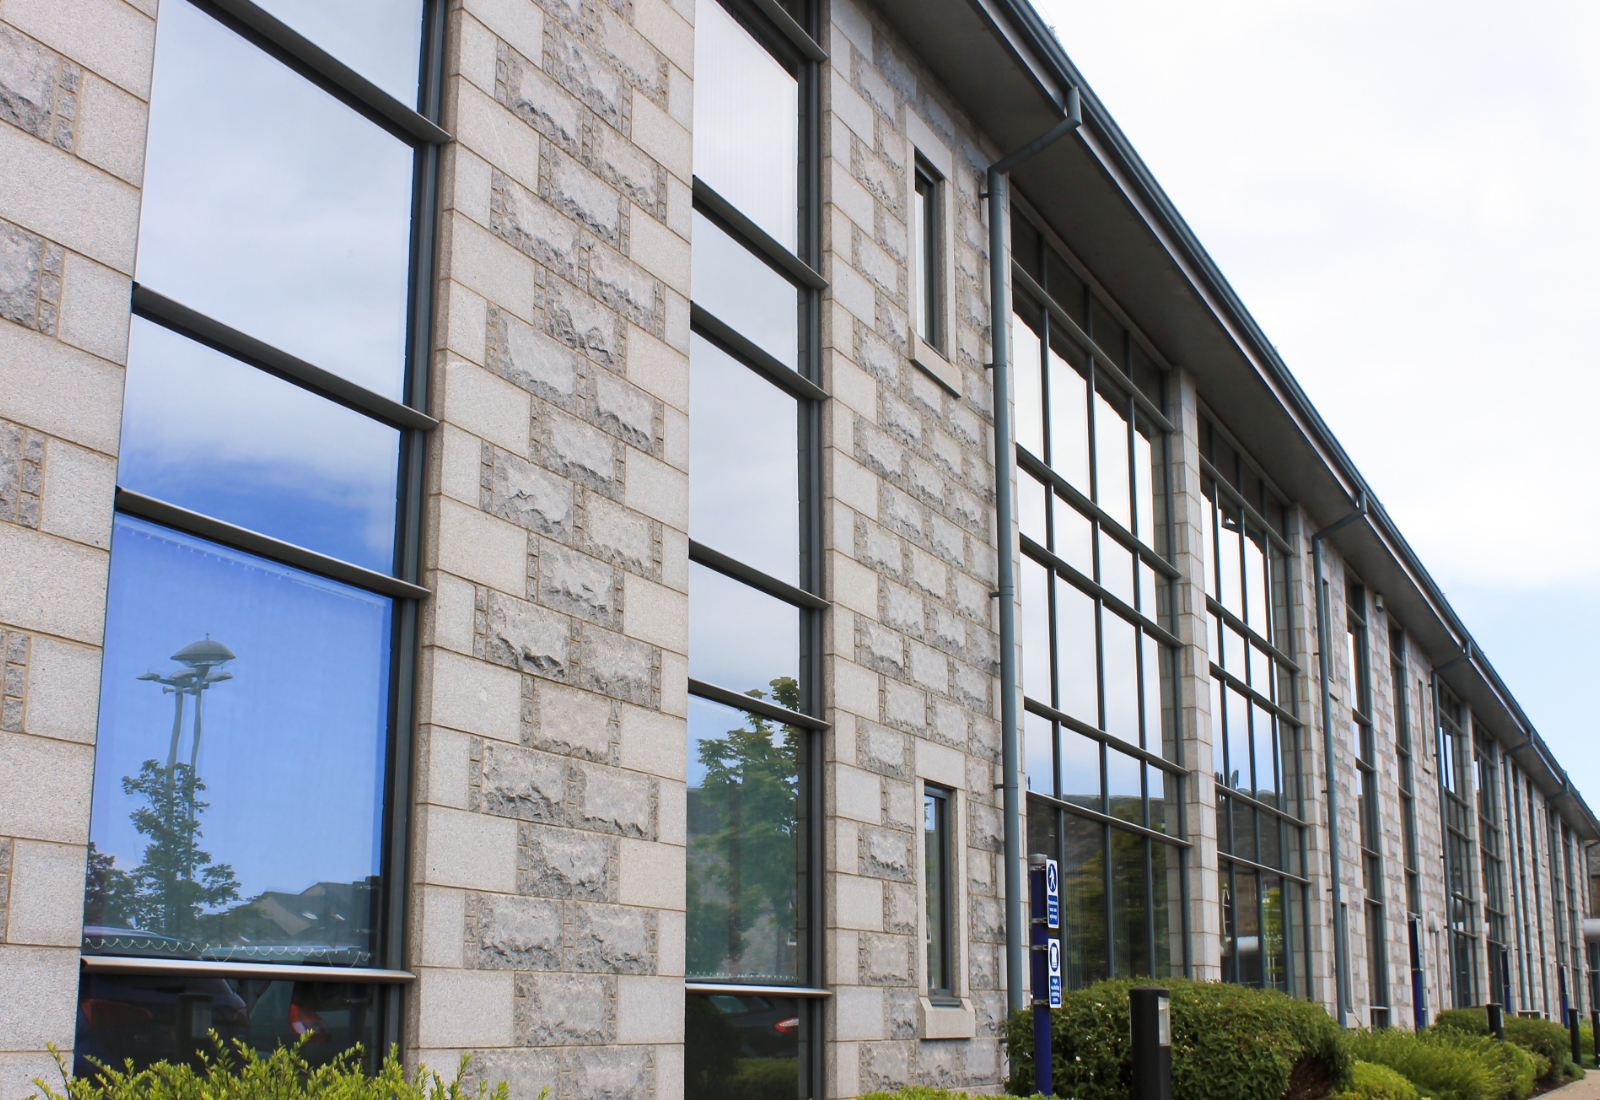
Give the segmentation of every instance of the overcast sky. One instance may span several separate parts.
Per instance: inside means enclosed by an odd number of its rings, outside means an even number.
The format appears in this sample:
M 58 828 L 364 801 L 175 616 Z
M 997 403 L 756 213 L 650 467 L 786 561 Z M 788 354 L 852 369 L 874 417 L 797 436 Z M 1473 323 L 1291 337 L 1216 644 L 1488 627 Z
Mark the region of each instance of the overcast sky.
M 1592 806 L 1600 810 L 1600 754 L 1595 732 L 1600 580 L 1591 559 L 1600 525 L 1593 489 L 1600 245 L 1600 4 L 1583 0 L 1534 0 L 1520 4 L 1410 0 L 1033 0 L 1072 57 L 1268 335 Z

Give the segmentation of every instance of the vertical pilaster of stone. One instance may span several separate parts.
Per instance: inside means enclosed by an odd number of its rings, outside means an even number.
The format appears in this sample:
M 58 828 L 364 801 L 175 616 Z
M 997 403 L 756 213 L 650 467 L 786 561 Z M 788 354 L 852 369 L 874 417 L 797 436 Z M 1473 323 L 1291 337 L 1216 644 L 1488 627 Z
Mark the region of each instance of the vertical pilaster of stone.
M 1177 635 L 1182 642 L 1176 688 L 1177 728 L 1184 764 L 1188 772 L 1183 809 L 1186 834 L 1192 845 L 1187 855 L 1191 962 L 1196 979 L 1216 980 L 1221 978 L 1220 942 L 1221 924 L 1215 782 L 1212 766 L 1214 733 L 1210 705 L 1210 646 L 1205 577 L 1208 561 L 1208 533 L 1205 529 L 1199 447 L 1200 427 L 1198 400 L 1192 375 L 1180 369 L 1169 378 L 1169 391 L 1177 397 L 1172 409 L 1178 431 L 1171 441 L 1172 513 L 1174 561 L 1182 576 L 1174 582 L 1174 615 Z
M 73 1043 L 83 891 L 115 473 L 154 33 L 154 3 L 87 0 L 76 4 L 9 3 L 0 10 L 0 1094 L 32 1093 L 31 1079 L 56 1074 L 47 1043 L 68 1051 Z
M 692 2 L 604 5 L 468 0 L 450 14 L 445 125 L 457 139 L 444 156 L 433 396 L 435 415 L 425 540 L 429 601 L 422 636 L 409 945 L 419 980 L 409 1000 L 406 1054 L 445 1067 L 470 1050 L 474 1077 L 511 1082 L 513 1094 L 671 1099 L 682 1095 L 687 631 L 688 333 Z

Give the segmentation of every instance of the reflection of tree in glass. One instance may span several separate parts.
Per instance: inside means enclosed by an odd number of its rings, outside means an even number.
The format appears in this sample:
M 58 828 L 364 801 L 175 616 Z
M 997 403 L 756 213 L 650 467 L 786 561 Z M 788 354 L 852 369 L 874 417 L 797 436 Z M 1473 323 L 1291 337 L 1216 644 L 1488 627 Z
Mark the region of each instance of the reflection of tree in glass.
M 1265 972 L 1264 977 L 1265 984 L 1273 989 L 1286 987 L 1284 940 L 1283 892 L 1281 880 L 1269 880 L 1276 883 L 1264 890 L 1262 940 Z
M 797 828 L 796 807 L 802 730 L 746 711 L 747 726 L 699 743 L 699 762 L 707 770 L 701 786 L 690 791 L 691 834 L 688 885 L 690 975 L 750 975 L 754 969 L 775 977 L 781 951 L 791 945 L 796 917 Z M 789 709 L 799 710 L 799 689 L 794 677 L 781 677 L 770 681 L 772 701 Z M 746 694 L 761 700 L 769 694 L 754 688 Z
M 211 855 L 200 848 L 200 814 L 210 805 L 196 797 L 206 787 L 190 766 L 178 763 L 167 769 L 153 759 L 145 761 L 138 776 L 123 777 L 124 793 L 144 796 L 146 802 L 130 816 L 136 830 L 149 839 L 141 865 L 126 873 L 114 867 L 114 857 L 96 852 L 91 855 L 86 907 L 99 907 L 102 924 L 120 927 L 155 930 L 167 936 L 190 939 L 198 935 L 204 911 L 238 898 L 238 883 L 230 864 L 215 864 Z

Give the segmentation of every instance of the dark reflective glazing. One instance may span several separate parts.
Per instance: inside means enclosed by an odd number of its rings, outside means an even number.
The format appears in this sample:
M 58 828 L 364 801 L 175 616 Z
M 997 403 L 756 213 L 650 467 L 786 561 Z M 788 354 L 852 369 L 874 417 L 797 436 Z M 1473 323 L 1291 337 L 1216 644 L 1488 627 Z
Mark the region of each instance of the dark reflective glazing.
M 806 1015 L 798 998 L 742 993 L 688 994 L 686 998 L 685 1032 L 684 1095 L 699 1100 L 792 1100 L 800 1095 L 800 1060 L 802 1023 Z

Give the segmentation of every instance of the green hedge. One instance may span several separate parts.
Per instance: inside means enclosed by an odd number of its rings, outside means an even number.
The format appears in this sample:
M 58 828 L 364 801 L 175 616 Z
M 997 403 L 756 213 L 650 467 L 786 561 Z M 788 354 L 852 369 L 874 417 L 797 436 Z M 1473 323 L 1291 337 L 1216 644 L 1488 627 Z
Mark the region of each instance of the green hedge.
M 1357 1060 L 1352 1067 L 1349 1087 L 1334 1094 L 1332 1100 L 1419 1100 L 1419 1094 L 1415 1086 L 1406 1078 L 1394 1070 L 1382 1065 Z
M 1282 994 L 1229 984 L 1168 979 L 1160 983 L 1171 990 L 1171 1011 L 1174 1097 L 1185 1100 L 1318 1100 L 1348 1081 L 1351 1058 L 1340 1038 L 1340 1029 L 1320 1006 Z M 1062 1008 L 1052 1014 L 1053 1083 L 1058 1094 L 1082 1100 L 1125 1100 L 1130 1085 L 1131 1061 L 1128 991 L 1140 982 L 1123 980 L 1102 982 L 1067 994 Z M 1034 1078 L 1032 1013 L 1025 1009 L 1008 1020 L 1007 1042 L 1012 1074 L 1008 1083 L 1012 1092 L 1030 1092 Z
M 66 1061 L 53 1048 L 62 1079 L 60 1093 L 40 1078 L 34 1081 L 44 1100 L 301 1100 L 511 1100 L 506 1082 L 492 1087 L 481 1081 L 474 1092 L 461 1083 L 469 1058 L 463 1055 L 455 1079 L 447 1082 L 423 1065 L 408 1079 L 393 1047 L 375 1075 L 368 1075 L 361 1066 L 359 1048 L 347 1052 L 328 1063 L 314 1066 L 302 1055 L 309 1033 L 291 1047 L 281 1047 L 265 1058 L 240 1040 L 224 1046 L 212 1031 L 216 1056 L 200 1055 L 200 1069 L 186 1063 L 161 1062 L 140 1071 L 130 1061 L 122 1069 L 104 1066 L 96 1073 L 69 1078 Z M 546 1100 L 550 1091 L 547 1086 L 535 1100 Z
M 1566 1080 L 1584 1076 L 1583 1071 L 1571 1061 L 1571 1043 L 1569 1031 L 1559 1023 L 1543 1019 L 1506 1016 L 1503 1020 L 1506 1041 L 1534 1054 L 1544 1063 L 1537 1069 L 1537 1080 L 1548 1086 L 1558 1085 Z M 1478 1036 L 1489 1036 L 1486 1008 L 1448 1009 L 1439 1013 L 1436 1022 L 1436 1028 Z
M 1346 1044 L 1357 1059 L 1389 1067 L 1407 1078 L 1421 1093 L 1436 1100 L 1520 1100 L 1530 1094 L 1540 1068 L 1540 1057 L 1511 1043 L 1438 1026 L 1418 1033 L 1396 1029 L 1350 1032 Z
M 959 1092 L 932 1086 L 906 1086 L 895 1092 L 880 1091 L 864 1094 L 859 1100 L 1022 1100 L 1022 1098 L 1009 1095 L 985 1095 L 971 1098 L 967 1092 Z M 1027 1100 L 1047 1100 L 1041 1094 L 1035 1093 Z

